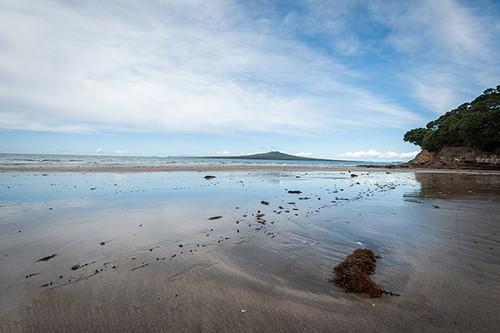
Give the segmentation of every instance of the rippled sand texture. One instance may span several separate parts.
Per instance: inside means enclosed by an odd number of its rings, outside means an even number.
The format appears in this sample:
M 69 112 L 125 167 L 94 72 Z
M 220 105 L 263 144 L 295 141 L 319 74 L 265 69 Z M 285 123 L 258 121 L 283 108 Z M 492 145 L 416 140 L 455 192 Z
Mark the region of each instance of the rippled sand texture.
M 215 172 L 216 179 L 204 180 L 201 172 L 186 172 L 117 174 L 113 173 L 0 173 L 0 326 L 4 332 L 366 332 L 444 332 L 469 331 L 496 332 L 500 324 L 500 177 L 495 175 L 363 172 L 354 177 L 346 172 Z M 385 288 L 402 295 L 372 299 L 362 295 L 344 293 L 329 282 L 332 268 L 356 247 L 369 247 L 381 256 L 373 279 Z M 289 190 L 299 190 L 301 194 L 288 194 Z M 36 261 L 54 254 L 48 261 Z

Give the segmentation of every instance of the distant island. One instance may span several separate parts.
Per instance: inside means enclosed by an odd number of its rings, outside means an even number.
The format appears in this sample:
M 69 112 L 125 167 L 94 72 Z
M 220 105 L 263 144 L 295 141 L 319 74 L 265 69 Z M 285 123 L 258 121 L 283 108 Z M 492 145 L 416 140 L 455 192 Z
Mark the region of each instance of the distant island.
M 222 159 L 235 159 L 256 160 L 270 160 L 293 161 L 334 161 L 336 160 L 325 159 L 311 158 L 292 155 L 284 153 L 277 151 L 270 151 L 272 152 L 253 154 L 249 155 L 233 156 L 207 156 L 203 158 Z

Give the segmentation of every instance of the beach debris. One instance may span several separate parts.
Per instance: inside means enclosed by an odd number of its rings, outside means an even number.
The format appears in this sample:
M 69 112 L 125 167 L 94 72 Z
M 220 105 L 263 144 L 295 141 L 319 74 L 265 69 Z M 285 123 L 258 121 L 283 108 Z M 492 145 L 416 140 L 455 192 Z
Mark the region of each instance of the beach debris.
M 345 292 L 359 292 L 366 293 L 373 298 L 382 296 L 382 289 L 376 283 L 371 280 L 370 276 L 375 272 L 376 262 L 376 256 L 372 250 L 364 248 L 359 248 L 354 250 L 352 254 L 348 255 L 345 260 L 333 268 L 334 276 L 331 281 L 337 286 L 343 288 Z
M 35 273 L 31 273 L 26 275 L 25 278 L 26 279 L 27 279 L 40 274 L 41 273 L 37 272 Z
M 205 181 L 206 180 L 214 179 L 217 177 L 212 175 L 211 175 L 208 175 L 204 176 Z
M 289 190 L 288 193 L 291 194 L 300 194 L 303 192 L 299 190 Z
M 140 265 L 132 268 L 131 267 L 130 271 L 135 271 L 139 269 L 143 268 L 151 264 L 147 263 L 144 263 Z M 98 273 L 97 269 L 96 272 L 97 273 Z
M 263 205 L 269 205 L 269 202 L 262 200 L 260 203 Z
M 49 260 L 55 257 L 58 254 L 51 254 L 53 255 L 46 256 L 41 258 L 36 261 L 37 262 L 44 262 Z
M 392 291 L 383 289 L 382 287 L 380 291 L 382 291 L 380 292 L 386 295 L 393 296 L 402 296 L 398 293 L 396 293 Z
M 91 261 L 93 262 L 90 262 L 82 264 L 76 264 L 71 267 L 71 271 L 72 270 L 74 271 L 79 269 L 90 265 L 95 263 L 95 261 Z
M 220 219 L 223 217 L 221 216 L 211 216 L 213 217 L 209 217 L 208 220 L 215 220 Z

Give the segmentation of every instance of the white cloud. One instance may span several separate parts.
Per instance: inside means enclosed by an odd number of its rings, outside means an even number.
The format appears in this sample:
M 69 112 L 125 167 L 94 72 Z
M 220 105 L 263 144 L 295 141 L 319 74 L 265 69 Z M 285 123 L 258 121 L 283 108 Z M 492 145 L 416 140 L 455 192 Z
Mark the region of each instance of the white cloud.
M 312 157 L 313 155 L 313 153 L 309 152 L 298 152 L 293 155 L 304 157 Z
M 6 0 L 0 6 L 0 123 L 0 128 L 74 132 L 105 131 L 193 131 L 197 132 L 254 131 L 301 134 L 355 127 L 406 127 L 417 123 L 422 119 L 392 100 L 378 96 L 354 83 L 360 74 L 345 67 L 331 57 L 287 35 L 280 34 L 276 26 L 267 27 L 263 22 L 250 20 L 239 5 L 230 1 L 204 1 L 143 3 L 124 1 L 117 9 L 112 2 L 106 2 L 12 1 Z M 349 53 L 357 50 L 343 46 Z
M 399 153 L 391 151 L 379 152 L 373 149 L 368 149 L 370 150 L 365 150 L 349 152 L 346 152 L 339 155 L 340 158 L 359 159 L 379 159 L 394 160 L 403 159 L 408 160 L 414 158 L 420 151 L 407 152 Z
M 114 149 L 113 153 L 118 154 L 124 154 L 128 153 L 128 150 L 117 150 L 119 149 L 115 150 Z
M 463 3 L 453 0 L 424 0 L 412 2 L 396 2 L 372 1 L 369 7 L 371 17 L 390 28 L 386 41 L 406 58 L 406 67 L 401 73 L 400 78 L 407 82 L 409 93 L 426 109 L 442 114 L 475 97 L 486 88 L 496 86 L 500 73 L 499 46 L 500 27 L 494 23 L 498 21 L 498 13 L 487 10 L 489 4 L 485 3 L 478 8 L 468 7 Z
M 103 150 L 100 146 L 98 149 L 97 147 L 95 151 L 98 153 L 102 152 Z
M 220 155 L 224 156 L 231 155 L 231 152 L 227 150 L 222 150 L 224 151 L 220 151 L 216 153 L 216 155 Z

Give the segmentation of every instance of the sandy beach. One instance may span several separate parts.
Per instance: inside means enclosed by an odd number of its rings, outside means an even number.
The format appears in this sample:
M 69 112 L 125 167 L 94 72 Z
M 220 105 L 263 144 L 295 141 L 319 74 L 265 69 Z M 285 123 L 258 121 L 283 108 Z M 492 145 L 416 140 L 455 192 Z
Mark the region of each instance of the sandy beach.
M 1 172 L 0 178 L 0 326 L 3 332 L 235 332 L 399 332 L 403 331 L 418 332 L 495 332 L 500 324 L 498 315 L 500 251 L 500 177 L 494 173 L 433 172 L 358 170 L 354 178 L 348 171 L 284 171 L 272 169 L 214 170 L 216 179 L 204 180 L 205 170 L 197 172 L 90 172 Z M 387 290 L 400 294 L 373 299 L 363 294 L 346 293 L 330 282 L 332 268 L 357 247 L 369 247 L 381 256 L 373 279 Z M 289 194 L 288 190 L 299 190 L 301 194 Z

